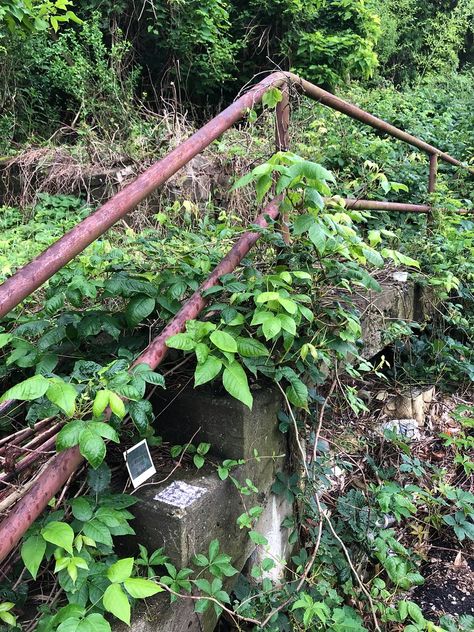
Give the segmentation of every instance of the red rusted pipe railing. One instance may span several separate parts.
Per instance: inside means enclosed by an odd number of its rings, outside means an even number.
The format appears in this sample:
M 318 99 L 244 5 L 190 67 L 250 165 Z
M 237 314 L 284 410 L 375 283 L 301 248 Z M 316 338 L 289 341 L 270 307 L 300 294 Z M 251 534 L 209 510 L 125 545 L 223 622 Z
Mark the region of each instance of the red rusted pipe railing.
M 270 87 L 282 85 L 287 79 L 283 73 L 274 73 L 264 79 L 219 114 L 166 156 L 150 167 L 91 215 L 78 224 L 34 260 L 19 270 L 0 286 L 0 318 L 6 314 L 118 221 L 137 206 L 137 204 L 165 182 L 194 157 L 201 152 L 237 121 L 243 117 L 248 109 L 258 102 Z
M 459 161 L 448 154 L 378 118 L 303 79 L 289 72 L 277 72 L 269 75 L 253 87 L 164 158 L 153 165 L 91 215 L 78 224 L 34 260 L 22 268 L 0 286 L 0 318 L 6 314 L 120 219 L 132 210 L 136 205 L 167 180 L 236 122 L 243 117 L 247 109 L 260 101 L 269 88 L 289 83 L 295 85 L 310 97 L 336 110 L 416 147 L 449 163 L 466 168 L 473 174 L 474 169 L 466 167 Z M 286 133 L 283 118 L 276 124 L 281 126 L 280 134 L 282 141 Z M 278 110 L 283 113 L 283 106 Z
M 312 98 L 351 117 L 416 147 L 451 164 L 467 168 L 461 162 L 436 148 L 291 73 L 277 72 L 266 77 L 164 158 L 153 165 L 89 217 L 82 221 L 34 260 L 18 271 L 0 287 L 0 318 L 6 314 L 126 214 L 237 121 L 245 115 L 246 110 L 261 100 L 266 91 L 271 87 L 294 84 Z M 3 521 L 0 526 L 0 562 L 19 541 L 23 534 L 82 461 L 79 449 L 75 447 L 55 456 L 42 475 Z M 206 302 L 200 292 L 216 283 L 221 275 L 233 269 L 259 237 L 259 233 L 249 232 L 242 237 L 200 290 L 193 295 L 171 322 L 139 357 L 137 363 L 145 362 L 155 369 L 166 353 L 166 339 L 184 328 L 186 320 L 196 317 Z M 289 114 L 286 94 L 277 111 L 277 147 L 286 145 L 288 129 L 287 114 Z M 278 201 L 274 200 L 257 220 L 262 227 L 266 225 L 265 214 L 273 218 L 278 217 Z M 429 212 L 424 209 L 416 212 Z M 421 207 L 426 205 L 410 205 Z
M 433 209 L 428 205 L 412 204 L 381 201 L 360 199 L 342 198 L 342 201 L 347 209 L 352 209 L 386 211 L 412 212 L 417 213 L 428 213 Z M 325 202 L 335 201 L 339 201 L 332 198 L 325 198 Z
M 380 131 L 405 142 L 425 152 L 430 155 L 435 154 L 442 160 L 453 165 L 464 168 L 474 174 L 474 169 L 467 166 L 447 153 L 371 114 L 354 105 L 291 73 L 285 73 L 291 80 L 296 85 L 307 95 L 329 107 L 347 115 L 352 118 L 360 121 Z
M 84 459 L 77 446 L 55 455 L 40 477 L 0 524 L 0 563 L 19 541 L 26 530 L 41 514 L 51 499 L 66 482 Z M 207 303 L 207 299 L 202 296 L 203 292 L 217 284 L 220 277 L 233 271 L 242 259 L 261 236 L 261 232 L 249 231 L 241 236 L 229 252 L 216 267 L 208 278 L 186 302 L 172 320 L 135 361 L 133 366 L 144 362 L 154 369 L 161 363 L 167 352 L 166 340 L 171 336 L 182 331 L 188 320 L 196 318 Z M 264 228 L 268 226 L 267 218 L 274 220 L 278 218 L 281 195 L 267 205 L 262 214 L 255 220 L 254 225 Z

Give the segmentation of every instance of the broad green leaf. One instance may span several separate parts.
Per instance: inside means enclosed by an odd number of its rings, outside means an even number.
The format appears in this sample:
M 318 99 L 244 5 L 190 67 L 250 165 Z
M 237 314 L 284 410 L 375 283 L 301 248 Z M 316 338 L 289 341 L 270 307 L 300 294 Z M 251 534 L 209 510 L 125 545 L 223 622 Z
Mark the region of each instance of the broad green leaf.
M 257 180 L 256 185 L 256 192 L 257 202 L 261 202 L 271 187 L 273 182 L 271 175 L 263 175 Z
M 124 581 L 124 586 L 127 592 L 134 598 L 146 598 L 163 591 L 164 589 L 153 581 L 141 578 L 130 578 Z
M 84 422 L 80 421 L 71 421 L 62 428 L 58 434 L 56 441 L 56 450 L 61 451 L 73 447 L 79 443 L 80 436 L 85 426 Z
M 121 419 L 123 419 L 126 413 L 125 405 L 122 399 L 115 392 L 109 391 L 109 404 L 110 408 L 115 415 Z
M 146 432 L 150 424 L 153 420 L 153 411 L 151 403 L 147 400 L 142 400 L 135 402 L 129 402 L 129 413 L 138 431 L 142 434 Z
M 70 503 L 73 515 L 77 519 L 83 522 L 86 522 L 92 518 L 93 513 L 93 509 L 91 504 L 89 500 L 84 497 L 80 497 L 73 499 Z
M 293 300 L 283 297 L 279 297 L 278 301 L 281 305 L 287 312 L 291 314 L 295 314 L 297 310 L 297 304 Z
M 86 425 L 91 431 L 99 435 L 104 438 L 118 443 L 119 439 L 118 435 L 114 428 L 108 424 L 103 422 L 90 422 Z
M 123 582 L 131 576 L 133 568 L 134 562 L 134 558 L 132 557 L 130 558 L 125 558 L 118 561 L 108 568 L 107 575 L 108 579 L 113 583 L 119 583 Z
M 315 223 L 309 228 L 308 235 L 310 240 L 314 245 L 321 256 L 324 252 L 325 248 L 327 239 L 324 228 L 317 223 Z
M 105 610 L 109 612 L 128 625 L 130 625 L 131 608 L 127 597 L 119 584 L 111 584 L 106 590 L 102 599 Z
M 74 537 L 74 532 L 70 525 L 57 521 L 51 521 L 41 531 L 41 535 L 46 541 L 56 545 L 65 549 L 68 553 L 72 554 L 73 550 L 72 548 Z
M 102 465 L 98 468 L 96 470 L 90 469 L 87 474 L 87 481 L 92 490 L 97 494 L 98 494 L 106 490 L 110 483 L 111 477 L 111 472 L 109 468 L 106 463 L 102 463 Z
M 262 98 L 262 104 L 270 109 L 274 109 L 278 103 L 282 100 L 283 96 L 281 91 L 279 88 L 273 87 L 268 90 L 264 94 Z
M 323 198 L 317 190 L 313 188 L 309 188 L 305 190 L 305 201 L 309 208 L 316 208 L 319 210 L 323 210 L 325 203 Z
M 219 359 L 214 356 L 210 355 L 207 359 L 203 364 L 197 364 L 194 376 L 195 378 L 194 386 L 196 387 L 212 380 L 220 373 L 222 367 L 222 363 Z
M 126 309 L 125 314 L 129 327 L 135 327 L 153 312 L 155 308 L 155 299 L 144 295 L 139 295 L 132 298 Z
M 376 251 L 372 249 L 368 248 L 362 248 L 362 253 L 369 263 L 375 266 L 379 267 L 383 266 L 384 261 L 381 255 Z
M 218 330 L 211 332 L 210 339 L 215 346 L 219 349 L 225 352 L 233 353 L 237 352 L 237 344 L 235 339 L 228 333 L 223 331 Z
M 205 362 L 209 354 L 210 350 L 208 346 L 204 343 L 199 343 L 196 345 L 195 352 L 198 363 L 202 364 L 203 363 Z
M 295 236 L 300 235 L 308 231 L 316 222 L 315 218 L 309 214 L 302 215 L 298 215 L 294 221 L 293 228 L 293 232 Z
M 91 625 L 93 632 L 111 632 L 111 627 L 109 623 L 102 614 L 98 613 L 93 613 L 88 615 L 85 620 Z
M 262 310 L 264 311 L 258 311 L 254 313 L 251 323 L 251 325 L 258 325 L 263 324 L 267 321 L 273 319 L 275 315 L 274 314 L 273 312 Z
M 46 392 L 46 396 L 49 400 L 65 412 L 68 417 L 72 417 L 74 415 L 76 407 L 75 402 L 78 395 L 78 392 L 73 384 L 67 383 L 59 378 L 52 378 L 50 381 L 50 386 Z
M 281 324 L 281 328 L 289 333 L 294 336 L 296 335 L 296 323 L 294 319 L 286 314 L 278 314 L 277 317 Z
M 263 323 L 262 328 L 266 340 L 270 340 L 279 334 L 282 328 L 280 320 L 277 316 L 272 316 L 272 318 L 267 320 Z
M 93 406 L 93 417 L 99 417 L 104 411 L 109 403 L 109 399 L 110 391 L 105 389 L 106 390 L 101 390 L 97 391 L 94 401 Z
M 236 340 L 237 344 L 238 352 L 241 356 L 248 357 L 255 357 L 268 356 L 269 352 L 265 345 L 259 341 L 252 338 L 248 338 L 238 337 Z
M 23 543 L 21 549 L 21 556 L 24 564 L 34 579 L 35 579 L 46 549 L 46 542 L 41 536 L 33 535 L 26 539 Z
M 50 383 L 48 379 L 41 375 L 36 375 L 23 381 L 11 388 L 0 398 L 0 402 L 11 400 L 30 401 L 41 397 L 45 394 L 49 387 Z
M 11 334 L 5 333 L 0 333 L 0 348 L 4 347 L 7 344 L 13 339 L 13 336 Z
M 107 526 L 95 519 L 93 519 L 88 522 L 84 524 L 83 531 L 86 536 L 89 537 L 96 542 L 107 545 L 108 546 L 112 546 L 113 543 L 109 528 Z
M 165 388 L 165 378 L 160 374 L 156 372 L 152 371 L 148 371 L 148 372 L 142 374 L 142 378 L 148 383 Z
M 242 402 L 252 410 L 253 398 L 250 391 L 246 374 L 241 365 L 237 362 L 233 362 L 224 370 L 222 379 L 224 387 L 230 395 Z
M 308 400 L 308 390 L 305 384 L 301 380 L 297 379 L 296 380 L 292 380 L 291 384 L 286 390 L 286 394 L 290 402 L 297 407 L 300 408 L 306 409 L 308 405 L 307 398 Z
M 271 291 L 273 292 L 267 291 L 269 292 L 263 292 L 259 294 L 256 298 L 256 304 L 260 304 L 271 301 L 278 301 L 280 297 L 279 293 Z
M 261 534 L 258 532 L 252 530 L 252 531 L 249 532 L 249 536 L 250 538 L 255 544 L 260 545 L 266 546 L 268 544 L 268 540 Z
M 104 441 L 101 436 L 92 431 L 87 425 L 82 431 L 79 438 L 79 446 L 80 452 L 85 459 L 91 464 L 94 469 L 100 466 L 104 459 L 106 454 L 106 447 Z
M 166 344 L 169 348 L 173 348 L 181 350 L 188 351 L 193 350 L 196 344 L 190 335 L 185 333 L 179 333 L 170 337 L 166 340 Z
M 82 620 L 76 617 L 70 617 L 62 622 L 57 629 L 57 632 L 78 632 L 78 628 Z

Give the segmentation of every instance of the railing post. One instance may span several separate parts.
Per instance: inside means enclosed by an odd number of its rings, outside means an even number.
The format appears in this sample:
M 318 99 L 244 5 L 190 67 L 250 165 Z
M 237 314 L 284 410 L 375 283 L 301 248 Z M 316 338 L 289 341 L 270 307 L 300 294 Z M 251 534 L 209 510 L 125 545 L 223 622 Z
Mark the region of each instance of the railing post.
M 289 148 L 289 127 L 290 113 L 289 92 L 288 85 L 284 84 L 281 89 L 282 97 L 281 101 L 277 104 L 275 114 L 275 139 L 276 151 L 287 151 Z M 283 238 L 286 244 L 289 244 L 291 240 L 288 225 L 288 214 L 282 214 L 281 219 L 281 230 Z
M 438 158 L 437 154 L 430 154 L 429 178 L 428 187 L 428 192 L 432 194 L 435 190 L 436 186 L 437 171 L 438 165 Z
M 429 194 L 434 192 L 436 187 L 437 172 L 438 164 L 438 155 L 434 153 L 429 154 L 429 171 L 428 192 Z M 427 221 L 428 227 L 431 227 L 433 223 L 433 219 L 432 210 L 431 210 L 427 217 Z

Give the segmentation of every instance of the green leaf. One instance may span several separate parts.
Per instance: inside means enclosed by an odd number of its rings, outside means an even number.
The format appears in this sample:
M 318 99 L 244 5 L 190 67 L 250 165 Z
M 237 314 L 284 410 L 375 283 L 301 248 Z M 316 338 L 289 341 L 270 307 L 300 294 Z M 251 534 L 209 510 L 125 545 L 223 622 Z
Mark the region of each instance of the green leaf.
M 229 394 L 243 403 L 251 409 L 253 404 L 253 398 L 250 391 L 246 374 L 241 365 L 237 362 L 233 362 L 223 371 L 223 385 Z
M 300 408 L 306 409 L 308 405 L 307 398 L 308 400 L 308 390 L 306 386 L 302 381 L 298 379 L 293 379 L 291 384 L 286 390 L 286 394 L 290 403 Z
M 129 327 L 134 327 L 136 326 L 152 313 L 155 308 L 155 299 L 144 295 L 137 295 L 131 300 L 126 309 L 125 314 Z
M 289 333 L 294 336 L 296 335 L 296 323 L 294 319 L 289 316 L 285 314 L 278 314 L 277 317 L 281 324 L 281 328 Z
M 256 185 L 256 192 L 257 202 L 261 203 L 265 195 L 268 191 L 272 185 L 273 181 L 271 175 L 263 175 L 257 180 Z
M 49 387 L 50 383 L 48 379 L 41 375 L 36 375 L 23 381 L 11 388 L 0 398 L 0 402 L 11 400 L 30 401 L 41 397 L 45 394 Z
M 73 447 L 79 443 L 80 436 L 85 426 L 84 422 L 80 421 L 71 421 L 62 428 L 58 434 L 56 441 L 56 450 L 61 451 Z
M 309 214 L 303 214 L 305 215 L 300 215 L 295 218 L 293 226 L 293 232 L 295 236 L 300 235 L 308 231 L 312 225 L 314 225 L 316 222 L 315 218 Z
M 51 521 L 41 531 L 41 535 L 46 541 L 56 545 L 65 549 L 68 553 L 73 554 L 73 548 L 72 548 L 74 537 L 74 532 L 70 525 L 57 521 Z
M 265 345 L 259 341 L 252 338 L 248 338 L 238 337 L 236 340 L 237 344 L 238 352 L 241 356 L 248 357 L 255 357 L 268 356 L 269 352 Z
M 13 338 L 14 337 L 10 334 L 6 333 L 0 333 L 0 349 L 10 342 Z
M 46 392 L 46 396 L 50 401 L 61 409 L 68 417 L 72 417 L 75 413 L 76 407 L 75 403 L 78 393 L 74 385 L 65 382 L 59 378 L 52 378 L 50 381 L 50 386 Z
M 81 455 L 91 464 L 94 469 L 100 466 L 104 459 L 106 454 L 106 447 L 102 437 L 95 433 L 90 428 L 86 426 L 82 431 L 79 438 L 79 447 Z
M 110 483 L 111 479 L 111 472 L 109 468 L 106 463 L 102 463 L 102 464 L 99 468 L 95 470 L 89 469 L 87 476 L 87 481 L 92 490 L 97 494 L 102 492 L 107 489 Z
M 87 621 L 91 626 L 93 632 L 111 632 L 111 627 L 109 623 L 102 614 L 98 613 L 92 613 L 86 617 L 85 621 Z
M 159 373 L 152 371 L 147 372 L 143 373 L 142 372 L 141 377 L 148 383 L 165 388 L 165 378 Z
M 208 356 L 210 351 L 208 346 L 204 343 L 199 343 L 196 345 L 195 352 L 198 363 L 202 363 L 201 364 L 205 362 Z
M 122 399 L 114 392 L 110 391 L 109 394 L 109 405 L 112 411 L 115 415 L 121 419 L 123 419 L 126 413 L 125 405 Z
M 105 591 L 102 599 L 105 610 L 109 612 L 128 625 L 130 625 L 131 608 L 127 597 L 119 584 L 112 584 Z
M 57 629 L 57 632 L 78 632 L 78 629 L 81 622 L 79 618 L 74 617 L 70 617 L 61 623 Z
M 280 296 L 278 292 L 270 291 L 266 292 L 263 292 L 259 294 L 256 298 L 256 303 L 259 304 L 272 301 L 279 301 Z
M 134 558 L 132 557 L 130 558 L 125 558 L 118 561 L 108 568 L 107 575 L 108 579 L 113 583 L 119 583 L 123 582 L 131 576 L 133 568 L 134 562 Z
M 272 318 L 265 320 L 262 326 L 263 333 L 266 339 L 269 340 L 275 337 L 280 333 L 282 326 L 280 321 L 277 316 L 272 316 Z
M 268 544 L 268 540 L 261 534 L 255 531 L 250 531 L 249 534 L 250 539 L 256 544 L 265 546 Z
M 195 379 L 194 386 L 196 387 L 212 380 L 220 373 L 222 366 L 222 361 L 217 358 L 217 357 L 210 355 L 205 362 L 196 366 L 195 374 L 194 375 Z
M 375 266 L 379 267 L 383 266 L 384 261 L 381 255 L 376 251 L 372 249 L 362 247 L 362 253 L 369 263 Z
M 264 94 L 262 98 L 262 104 L 270 109 L 274 109 L 279 102 L 281 102 L 283 95 L 279 88 L 273 87 L 268 90 Z
M 308 232 L 309 239 L 313 243 L 317 250 L 321 256 L 324 252 L 327 240 L 325 231 L 322 226 L 317 223 L 313 223 Z
M 219 349 L 225 352 L 233 353 L 237 352 L 237 343 L 235 339 L 229 334 L 223 331 L 218 330 L 211 332 L 210 339 L 215 346 Z
M 196 344 L 190 335 L 185 333 L 179 333 L 170 337 L 166 340 L 166 344 L 169 348 L 173 348 L 181 350 L 188 351 L 195 349 Z
M 151 403 L 147 400 L 143 400 L 135 402 L 129 402 L 129 413 L 138 431 L 142 434 L 146 432 L 153 419 L 153 411 Z
M 32 535 L 23 542 L 21 549 L 21 557 L 26 567 L 34 579 L 35 579 L 46 549 L 46 541 L 41 537 L 37 535 Z
M 83 522 L 86 522 L 92 518 L 93 514 L 93 509 L 90 502 L 86 498 L 82 497 L 74 498 L 70 503 L 73 515 L 77 519 Z
M 99 390 L 96 394 L 93 405 L 93 417 L 99 417 L 104 411 L 109 403 L 109 397 L 110 391 L 106 390 Z
M 163 592 L 163 588 L 154 582 L 150 580 L 139 578 L 132 578 L 125 580 L 124 585 L 127 592 L 134 598 L 144 598 L 149 597 L 160 592 Z
M 204 457 L 198 454 L 195 454 L 193 458 L 193 461 L 197 469 L 201 469 L 203 466 L 205 462 L 205 461 Z
M 118 435 L 114 428 L 108 424 L 103 422 L 90 422 L 86 425 L 92 432 L 99 435 L 104 438 L 118 443 L 119 439 Z
M 86 536 L 97 542 L 104 544 L 111 547 L 113 543 L 109 528 L 107 526 L 95 519 L 93 519 L 88 522 L 84 524 L 83 531 Z

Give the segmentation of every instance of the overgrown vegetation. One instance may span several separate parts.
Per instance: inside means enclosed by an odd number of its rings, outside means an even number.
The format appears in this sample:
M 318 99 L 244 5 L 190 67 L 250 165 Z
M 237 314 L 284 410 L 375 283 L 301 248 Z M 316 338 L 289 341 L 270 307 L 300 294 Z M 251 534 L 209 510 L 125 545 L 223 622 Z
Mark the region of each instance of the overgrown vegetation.
M 318 104 L 293 100 L 290 152 L 273 153 L 272 110 L 282 95 L 275 89 L 262 107 L 249 111 L 245 126 L 216 142 L 208 153 L 212 184 L 204 195 L 187 195 L 178 183 L 88 248 L 0 322 L 0 402 L 15 401 L 0 417 L 1 509 L 6 513 L 49 453 L 77 446 L 87 464 L 24 535 L 20 548 L 2 563 L 0 629 L 48 632 L 108 632 L 116 618 L 130 625 L 135 602 L 165 591 L 173 602 L 192 597 L 197 613 L 225 614 L 237 630 L 359 630 L 457 632 L 474 629 L 473 616 L 430 612 L 421 596 L 432 549 L 447 549 L 468 569 L 474 535 L 473 441 L 474 319 L 474 220 L 456 211 L 472 208 L 472 174 L 440 163 L 436 192 L 427 194 L 428 157 Z M 74 195 L 51 195 L 75 172 L 74 188 L 93 182 L 91 174 L 119 169 L 119 183 L 133 175 L 134 165 L 153 161 L 188 132 L 183 109 L 190 106 L 198 121 L 256 73 L 275 67 L 291 68 L 310 80 L 332 88 L 352 102 L 473 165 L 472 0 L 432 3 L 355 0 L 181 1 L 151 3 L 11 0 L 0 7 L 0 125 L 2 154 L 17 157 L 8 170 L 6 205 L 0 207 L 0 280 L 6 279 L 92 211 L 94 204 Z M 215 539 L 184 568 L 175 567 L 163 549 L 149 551 L 139 543 L 134 557 L 122 555 L 119 537 L 132 534 L 134 496 L 121 492 L 116 453 L 144 438 L 166 461 L 197 468 L 214 467 L 222 480 L 230 479 L 246 503 L 238 524 L 255 546 L 271 551 L 257 524 L 263 510 L 255 482 L 238 478 L 244 460 L 215 461 L 211 443 L 165 446 L 155 427 L 151 393 L 171 387 L 182 374 L 198 388 L 229 395 L 251 409 L 257 386 L 272 386 L 281 398 L 278 426 L 294 445 L 294 470 L 279 473 L 271 490 L 295 505 L 294 517 L 285 522 L 294 549 L 283 580 L 273 583 L 268 574 L 283 562 L 269 552 L 229 589 L 228 579 L 240 574 L 223 543 Z M 208 307 L 166 343 L 171 352 L 158 371 L 134 360 L 206 278 L 270 197 L 280 194 L 291 241 L 287 244 L 276 221 L 259 230 L 259 243 L 233 271 L 204 293 Z M 363 354 L 363 298 L 378 293 L 396 270 L 428 294 L 436 310 L 429 322 L 393 321 L 386 325 L 386 350 L 370 362 Z M 439 398 L 424 414 L 423 440 L 410 441 L 394 422 L 383 425 L 387 392 L 398 394 L 435 385 Z M 434 216 L 356 211 L 344 207 L 343 197 L 433 204 Z M 275 458 L 255 450 L 253 459 Z M 50 156 L 61 168 L 54 174 Z M 22 192 L 13 192 L 18 177 Z

